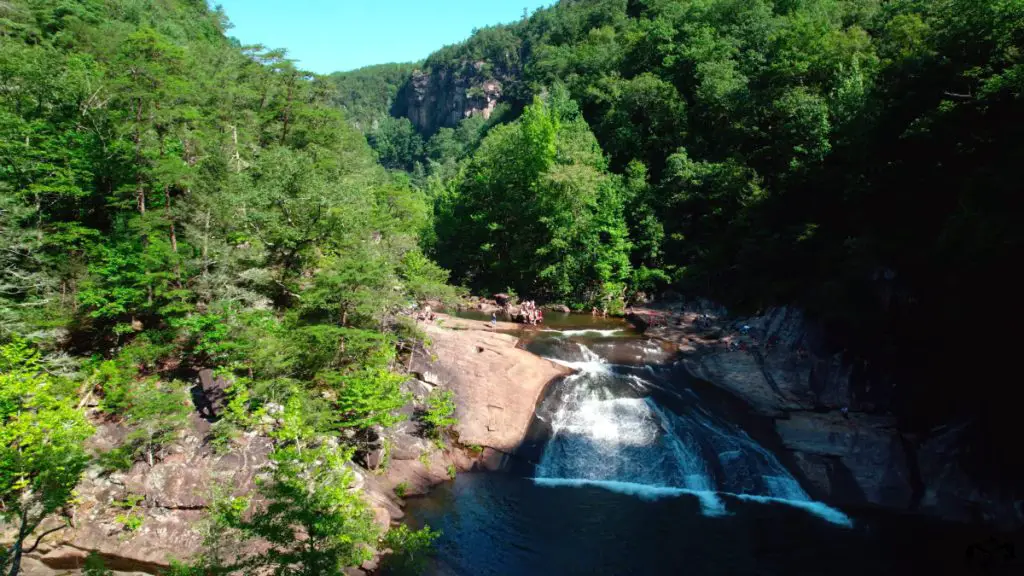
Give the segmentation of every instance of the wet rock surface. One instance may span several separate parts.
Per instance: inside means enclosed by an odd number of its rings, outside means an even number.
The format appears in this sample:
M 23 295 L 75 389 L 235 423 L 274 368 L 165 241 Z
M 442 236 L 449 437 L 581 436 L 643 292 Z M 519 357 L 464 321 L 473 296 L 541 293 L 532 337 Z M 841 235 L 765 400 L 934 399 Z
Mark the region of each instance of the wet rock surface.
M 794 307 L 773 308 L 757 316 L 737 319 L 729 317 L 726 310 L 706 300 L 684 304 L 674 303 L 630 310 L 629 320 L 647 335 L 676 345 L 687 372 L 741 398 L 754 412 L 772 419 L 774 431 L 809 491 L 838 504 L 873 505 L 915 510 L 954 520 L 979 520 L 1010 528 L 1024 524 L 1024 509 L 1012 496 L 985 491 L 960 463 L 966 424 L 920 438 L 902 433 L 890 411 L 896 383 L 879 369 L 841 349 L 837 349 L 828 341 L 825 329 Z

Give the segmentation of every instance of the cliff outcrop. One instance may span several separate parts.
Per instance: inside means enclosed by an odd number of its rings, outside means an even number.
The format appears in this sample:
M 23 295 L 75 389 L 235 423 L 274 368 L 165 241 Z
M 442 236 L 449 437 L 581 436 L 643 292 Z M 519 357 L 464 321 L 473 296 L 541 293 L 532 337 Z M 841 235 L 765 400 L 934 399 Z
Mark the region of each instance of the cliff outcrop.
M 490 67 L 485 61 L 466 61 L 457 66 L 448 66 L 413 71 L 410 78 L 400 91 L 392 111 L 394 115 L 408 117 L 420 133 L 430 135 L 442 127 L 455 127 L 462 119 L 481 114 L 487 120 L 502 98 L 504 88 L 512 79 L 506 75 L 491 72 Z

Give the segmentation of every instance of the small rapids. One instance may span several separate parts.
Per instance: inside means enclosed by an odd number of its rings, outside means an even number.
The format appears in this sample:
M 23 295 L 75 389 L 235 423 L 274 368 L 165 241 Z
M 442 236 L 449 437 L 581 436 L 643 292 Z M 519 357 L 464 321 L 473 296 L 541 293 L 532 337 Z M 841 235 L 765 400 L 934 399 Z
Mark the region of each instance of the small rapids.
M 678 413 L 662 406 L 649 391 L 656 386 L 629 367 L 610 364 L 585 344 L 574 342 L 569 346 L 552 346 L 550 359 L 578 371 L 556 384 L 539 408 L 537 416 L 550 425 L 550 435 L 534 473 L 535 483 L 548 486 L 593 486 L 650 499 L 686 495 L 697 497 L 704 515 L 717 516 L 729 514 L 728 500 L 781 503 L 800 508 L 837 525 L 852 526 L 852 521 L 842 513 L 811 499 L 778 459 L 735 425 L 716 417 L 694 403 Z
M 575 373 L 552 384 L 537 410 L 529 435 L 506 473 L 466 473 L 433 489 L 426 497 L 408 500 L 408 521 L 414 528 L 428 524 L 442 533 L 427 573 L 436 576 L 530 576 L 541 575 L 622 576 L 754 574 L 795 576 L 940 574 L 963 560 L 963 551 L 969 543 L 959 532 L 923 518 L 853 507 L 850 516 L 812 499 L 773 453 L 757 440 L 760 422 L 718 395 L 718 391 L 694 380 L 673 359 L 673 351 L 629 331 L 628 327 L 588 316 L 560 318 L 555 331 L 524 330 L 527 349 L 574 369 Z

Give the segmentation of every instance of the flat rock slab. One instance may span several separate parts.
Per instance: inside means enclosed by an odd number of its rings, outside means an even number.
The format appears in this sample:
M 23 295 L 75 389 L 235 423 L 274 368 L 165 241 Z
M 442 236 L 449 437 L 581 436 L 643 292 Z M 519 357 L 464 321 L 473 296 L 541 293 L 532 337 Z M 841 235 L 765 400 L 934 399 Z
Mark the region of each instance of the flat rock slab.
M 459 421 L 455 428 L 462 445 L 488 447 L 507 453 L 515 450 L 523 440 L 533 417 L 536 406 L 547 384 L 556 378 L 569 374 L 571 370 L 516 347 L 518 337 L 489 329 L 452 329 L 441 326 L 434 323 L 423 325 L 431 343 L 431 357 L 425 358 L 419 353 L 413 360 L 413 370 L 426 382 L 454 392 L 457 407 L 456 416 Z

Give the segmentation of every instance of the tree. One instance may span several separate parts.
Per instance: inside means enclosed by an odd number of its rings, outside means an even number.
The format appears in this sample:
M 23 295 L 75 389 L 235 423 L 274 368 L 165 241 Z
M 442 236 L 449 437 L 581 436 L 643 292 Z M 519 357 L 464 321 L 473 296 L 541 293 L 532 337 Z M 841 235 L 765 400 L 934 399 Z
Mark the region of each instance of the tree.
M 428 524 L 418 530 L 412 530 L 407 525 L 403 524 L 389 530 L 385 536 L 384 543 L 392 552 L 384 558 L 383 564 L 388 574 L 407 575 L 417 575 L 424 572 L 427 561 L 434 551 L 434 543 L 441 535 L 440 531 L 432 530 Z
M 408 118 L 393 118 L 389 116 L 378 120 L 376 127 L 368 133 L 367 138 L 370 145 L 377 153 L 380 163 L 387 168 L 393 169 L 412 170 L 414 165 L 423 153 L 423 141 Z
M 493 129 L 475 153 L 455 195 L 443 199 L 438 219 L 438 253 L 443 262 L 452 266 L 457 279 L 467 280 L 474 286 L 496 292 L 510 287 L 521 293 L 562 300 L 581 306 L 621 297 L 624 284 L 630 273 L 628 233 L 623 220 L 624 196 L 619 179 L 610 176 L 597 142 L 564 89 L 556 89 L 547 100 L 537 99 L 517 122 Z
M 341 575 L 346 567 L 358 565 L 371 557 L 371 547 L 375 544 L 378 533 L 371 514 L 357 492 L 352 490 L 353 473 L 347 464 L 353 452 L 325 445 L 310 446 L 301 441 L 293 445 L 276 449 L 270 457 L 275 466 L 270 476 L 260 483 L 259 494 L 267 503 L 252 510 L 250 520 L 237 513 L 230 522 L 246 536 L 261 539 L 269 547 L 261 554 L 241 559 L 235 567 L 245 570 L 268 570 L 270 574 L 322 576 Z
M 21 340 L 14 340 L 0 347 L 0 468 L 0 516 L 16 529 L 13 543 L 0 554 L 0 569 L 12 576 L 19 574 L 23 554 L 34 550 L 45 536 L 64 527 L 63 522 L 40 533 L 31 545 L 25 545 L 42 522 L 67 505 L 88 461 L 83 442 L 93 433 L 81 410 L 75 407 L 74 386 L 47 374 L 38 353 Z
M 160 456 L 162 449 L 171 443 L 187 425 L 191 404 L 184 391 L 185 385 L 179 382 L 162 382 L 153 378 L 148 378 L 134 383 L 129 393 L 125 422 L 131 428 L 125 440 L 128 445 L 134 447 L 137 454 L 144 455 L 149 465 L 153 466 L 155 460 Z

